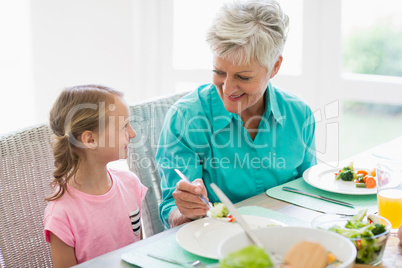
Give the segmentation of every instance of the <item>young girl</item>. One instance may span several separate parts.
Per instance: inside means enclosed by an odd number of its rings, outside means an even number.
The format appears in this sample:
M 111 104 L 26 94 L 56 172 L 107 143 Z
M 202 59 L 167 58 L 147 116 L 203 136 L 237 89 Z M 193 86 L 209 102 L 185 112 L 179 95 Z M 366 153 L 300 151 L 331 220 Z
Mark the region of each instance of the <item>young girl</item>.
M 47 198 L 49 202 L 44 214 L 45 233 L 46 241 L 50 242 L 53 263 L 55 267 L 68 267 L 85 261 L 140 240 L 140 205 L 146 193 L 147 189 L 132 172 L 114 170 L 107 168 L 107 163 L 115 160 L 127 158 L 129 141 L 137 135 L 129 123 L 129 109 L 123 98 L 123 94 L 110 88 L 96 85 L 83 85 L 65 89 L 57 99 L 50 113 L 50 124 L 53 134 L 52 145 L 56 168 L 52 185 L 56 190 L 54 194 Z

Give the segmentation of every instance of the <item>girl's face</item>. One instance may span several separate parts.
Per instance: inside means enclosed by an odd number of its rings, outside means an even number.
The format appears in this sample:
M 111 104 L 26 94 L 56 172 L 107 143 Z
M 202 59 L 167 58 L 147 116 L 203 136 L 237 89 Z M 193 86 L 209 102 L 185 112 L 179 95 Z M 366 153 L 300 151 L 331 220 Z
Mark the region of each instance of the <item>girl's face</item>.
M 260 65 L 256 60 L 247 65 L 235 65 L 231 62 L 217 56 L 214 56 L 213 84 L 216 86 L 218 94 L 222 100 L 226 110 L 229 112 L 247 116 L 262 115 L 264 108 L 264 94 L 269 81 L 278 71 L 282 59 L 281 56 L 274 68 L 271 75 L 268 74 L 267 68 Z
M 109 104 L 109 111 L 107 114 L 106 126 L 105 131 L 100 131 L 98 148 L 101 155 L 105 160 L 106 163 L 120 159 L 126 159 L 128 156 L 128 145 L 130 144 L 130 140 L 136 136 L 136 133 L 129 123 L 129 110 L 127 105 L 125 101 L 119 96 L 115 96 L 115 100 L 114 104 Z

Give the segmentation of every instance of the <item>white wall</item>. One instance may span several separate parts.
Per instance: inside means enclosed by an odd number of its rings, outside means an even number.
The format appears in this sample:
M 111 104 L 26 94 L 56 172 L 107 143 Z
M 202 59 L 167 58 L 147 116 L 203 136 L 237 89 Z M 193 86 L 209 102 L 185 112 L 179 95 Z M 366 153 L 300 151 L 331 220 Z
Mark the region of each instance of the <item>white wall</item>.
M 35 105 L 33 101 L 34 96 L 33 85 L 32 47 L 30 21 L 31 17 L 30 0 L 16 0 L 14 1 L 0 1 L 0 133 L 5 132 L 11 129 L 15 129 L 32 124 L 35 119 Z
M 211 81 L 211 71 L 205 68 L 183 69 L 175 68 L 173 62 L 173 45 L 175 12 L 173 3 L 181 3 L 181 7 L 185 6 L 186 12 L 195 14 L 202 13 L 178 1 L 172 0 L 15 0 L 0 2 L 0 101 L 0 133 L 38 123 L 47 121 L 48 113 L 55 98 L 63 87 L 86 83 L 98 83 L 107 85 L 125 92 L 128 102 L 133 103 L 162 94 L 168 94 L 182 90 L 190 90 L 197 85 Z M 290 90 L 301 96 L 312 106 L 313 110 L 323 110 L 328 105 L 346 98 L 387 103 L 402 103 L 401 78 L 362 76 L 343 76 L 341 68 L 341 34 L 340 30 L 342 6 L 342 0 L 325 1 L 317 0 L 292 0 L 302 5 L 303 17 L 302 30 L 297 30 L 297 34 L 303 33 L 301 72 L 293 75 L 280 72 L 273 82 L 277 85 Z M 210 24 L 210 15 L 198 19 L 191 15 L 185 22 L 190 37 L 196 23 Z M 198 66 L 198 62 L 193 56 L 199 51 L 191 46 L 186 55 Z M 204 0 L 201 5 L 211 2 Z M 379 87 L 383 94 L 378 94 Z
M 44 0 L 36 0 L 31 2 L 33 51 L 34 97 L 31 101 L 35 104 L 37 122 L 46 121 L 48 117 L 48 113 L 55 98 L 63 87 L 86 83 L 93 83 L 102 84 L 130 93 L 133 88 L 133 42 L 131 10 L 131 0 L 125 0 L 112 1 L 108 0 L 70 0 L 66 1 Z

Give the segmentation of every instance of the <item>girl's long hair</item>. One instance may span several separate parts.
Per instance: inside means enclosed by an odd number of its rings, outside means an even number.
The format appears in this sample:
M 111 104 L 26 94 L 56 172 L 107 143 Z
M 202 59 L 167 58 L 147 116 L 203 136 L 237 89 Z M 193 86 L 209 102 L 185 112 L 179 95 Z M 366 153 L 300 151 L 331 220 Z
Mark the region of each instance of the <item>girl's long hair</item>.
M 56 190 L 52 195 L 46 198 L 47 201 L 58 200 L 67 190 L 67 185 L 69 180 L 74 177 L 78 170 L 81 162 L 77 152 L 82 149 L 80 138 L 84 131 L 88 131 L 99 132 L 100 124 L 107 124 L 107 115 L 108 106 L 114 102 L 114 96 L 122 96 L 122 93 L 106 86 L 96 85 L 80 85 L 78 86 L 70 87 L 63 90 L 55 102 L 50 112 L 50 126 L 53 132 L 51 143 L 54 157 L 54 161 L 56 169 L 53 173 L 54 179 L 50 185 Z

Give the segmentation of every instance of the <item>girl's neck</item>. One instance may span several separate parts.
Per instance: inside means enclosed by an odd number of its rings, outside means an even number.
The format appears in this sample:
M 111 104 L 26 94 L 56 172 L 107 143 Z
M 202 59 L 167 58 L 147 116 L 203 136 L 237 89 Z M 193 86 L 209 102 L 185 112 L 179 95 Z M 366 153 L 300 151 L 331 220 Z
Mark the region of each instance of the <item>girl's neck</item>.
M 107 171 L 106 166 L 96 167 L 93 164 L 95 163 L 85 163 L 84 161 L 80 163 L 80 166 L 75 176 L 69 180 L 69 185 L 72 187 L 82 192 L 93 195 L 102 195 L 107 193 L 111 188 L 113 183 Z

